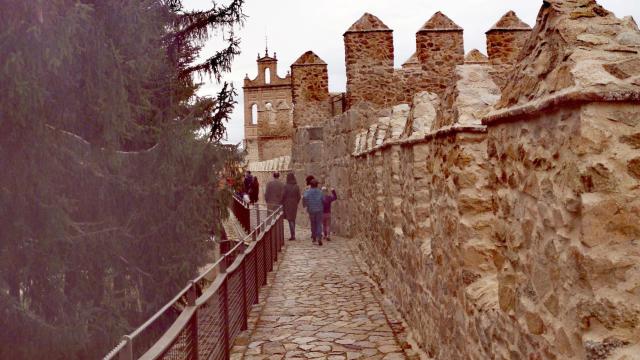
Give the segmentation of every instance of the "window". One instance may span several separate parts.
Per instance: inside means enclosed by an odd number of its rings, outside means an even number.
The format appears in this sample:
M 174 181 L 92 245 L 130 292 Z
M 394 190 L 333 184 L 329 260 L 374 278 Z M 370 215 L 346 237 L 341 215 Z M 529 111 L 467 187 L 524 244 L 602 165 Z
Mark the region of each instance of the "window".
M 308 133 L 309 140 L 312 141 L 323 140 L 323 128 L 321 127 L 312 127 L 307 129 Z
M 265 117 L 270 125 L 272 125 L 276 123 L 276 112 L 271 102 L 267 102 L 266 104 L 265 102 L 265 108 L 263 116 Z
M 257 104 L 253 104 L 251 107 L 251 122 L 253 125 L 257 125 L 258 117 L 258 106 Z
M 268 84 L 272 83 L 271 82 L 271 76 L 270 69 L 268 68 L 266 68 L 264 72 L 265 83 Z

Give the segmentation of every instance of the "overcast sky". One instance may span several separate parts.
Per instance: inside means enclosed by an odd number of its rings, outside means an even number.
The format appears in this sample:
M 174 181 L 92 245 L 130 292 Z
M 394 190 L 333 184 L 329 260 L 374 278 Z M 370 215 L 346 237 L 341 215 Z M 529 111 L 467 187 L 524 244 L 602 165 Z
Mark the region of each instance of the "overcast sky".
M 344 60 L 343 33 L 366 11 L 378 17 L 394 31 L 395 66 L 399 67 L 415 50 L 415 32 L 437 11 L 441 11 L 464 29 L 465 52 L 475 48 L 486 54 L 485 33 L 507 10 L 514 10 L 521 19 L 533 27 L 542 0 L 338 0 L 247 0 L 244 11 L 248 17 L 245 25 L 238 33 L 242 41 L 241 48 L 242 54 L 234 61 L 232 73 L 224 78 L 234 83 L 239 93 L 238 104 L 233 114 L 233 119 L 228 125 L 228 142 L 237 143 L 243 139 L 242 88 L 245 73 L 254 78 L 257 74 L 256 58 L 259 51 L 264 56 L 265 35 L 268 39 L 269 52 L 277 52 L 279 76 L 284 76 L 292 63 L 305 51 L 312 50 L 328 64 L 330 91 L 344 91 L 346 82 Z M 598 0 L 600 4 L 620 17 L 631 15 L 640 21 L 640 0 Z M 182 0 L 186 8 L 203 9 L 210 7 L 212 0 Z M 214 94 L 217 85 L 205 78 L 205 84 L 200 91 L 201 95 Z M 210 55 L 215 49 L 215 38 L 203 50 L 203 56 Z M 227 1 L 216 1 L 223 4 Z

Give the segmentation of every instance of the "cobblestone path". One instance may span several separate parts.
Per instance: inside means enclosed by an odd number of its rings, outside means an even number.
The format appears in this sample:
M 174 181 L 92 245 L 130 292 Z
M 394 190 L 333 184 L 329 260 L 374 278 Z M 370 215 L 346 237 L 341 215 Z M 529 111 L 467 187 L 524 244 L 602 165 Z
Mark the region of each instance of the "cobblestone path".
M 249 330 L 237 337 L 231 359 L 350 359 L 407 359 L 405 353 L 399 344 L 397 333 L 392 328 L 402 327 L 399 322 L 390 319 L 386 316 L 374 286 L 358 266 L 345 239 L 336 238 L 320 247 L 311 244 L 308 231 L 298 235 L 297 241 L 288 241 L 277 270 L 270 274 L 269 284 L 262 296 L 261 302 L 253 308 L 249 322 Z

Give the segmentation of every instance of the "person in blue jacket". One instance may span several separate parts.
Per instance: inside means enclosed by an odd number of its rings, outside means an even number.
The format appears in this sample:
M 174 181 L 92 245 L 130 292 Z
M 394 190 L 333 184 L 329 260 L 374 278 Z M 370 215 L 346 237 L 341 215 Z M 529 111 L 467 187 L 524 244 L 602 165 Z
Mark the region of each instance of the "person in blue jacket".
M 318 187 L 318 181 L 314 179 L 310 181 L 310 188 L 305 191 L 303 195 L 303 206 L 307 208 L 310 220 L 312 235 L 312 242 L 322 246 L 322 230 L 323 208 L 323 193 Z

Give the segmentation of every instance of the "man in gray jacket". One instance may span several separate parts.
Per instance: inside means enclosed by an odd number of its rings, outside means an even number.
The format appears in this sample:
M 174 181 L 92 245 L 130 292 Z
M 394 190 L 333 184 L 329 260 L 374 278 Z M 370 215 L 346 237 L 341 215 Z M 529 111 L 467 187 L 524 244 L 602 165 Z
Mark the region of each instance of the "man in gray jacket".
M 267 203 L 269 211 L 274 211 L 281 205 L 284 189 L 284 185 L 279 179 L 280 175 L 279 172 L 273 172 L 273 180 L 269 181 L 266 187 L 265 194 L 265 202 Z

